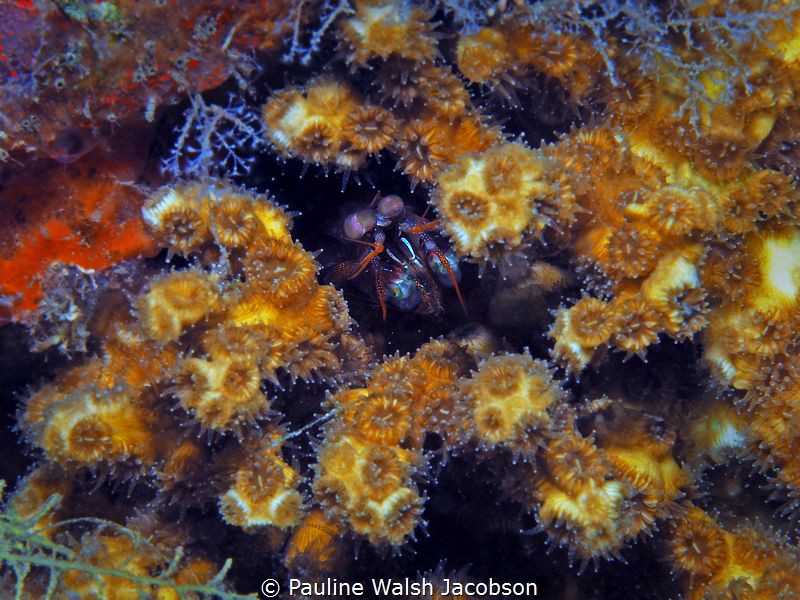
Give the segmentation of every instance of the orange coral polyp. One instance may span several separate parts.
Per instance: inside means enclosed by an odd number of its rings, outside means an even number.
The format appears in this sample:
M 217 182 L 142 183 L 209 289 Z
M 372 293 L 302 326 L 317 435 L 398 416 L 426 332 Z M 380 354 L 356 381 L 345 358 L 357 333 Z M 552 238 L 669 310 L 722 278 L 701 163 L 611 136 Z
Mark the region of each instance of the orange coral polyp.
M 460 36 L 456 49 L 456 58 L 459 71 L 472 82 L 481 83 L 490 83 L 513 65 L 513 55 L 509 46 L 509 40 L 501 30 L 491 27 L 485 27 L 473 34 Z
M 219 243 L 230 248 L 235 248 L 244 246 L 253 240 L 260 228 L 259 223 L 252 209 L 252 199 L 244 194 L 224 197 L 214 212 L 214 230 L 215 236 Z
M 367 106 L 361 106 L 348 116 L 343 126 L 345 136 L 357 150 L 369 153 L 376 153 L 387 147 L 393 140 L 396 134 L 397 126 L 394 118 L 390 112 L 379 107 Z
M 401 130 L 397 140 L 395 150 L 399 157 L 397 166 L 405 173 L 416 180 L 423 181 L 433 181 L 436 176 L 449 162 L 449 153 L 451 149 L 447 139 L 447 131 L 436 120 L 415 120 L 405 125 Z
M 313 569 L 325 572 L 331 572 L 336 563 L 339 553 L 342 534 L 341 527 L 334 521 L 326 517 L 322 510 L 316 509 L 309 512 L 298 527 L 294 529 L 285 549 L 283 557 L 284 565 L 289 569 L 295 569 L 305 563 L 311 563 Z
M 301 304 L 313 294 L 317 286 L 316 277 L 319 267 L 310 253 L 306 251 L 298 244 L 288 244 L 274 239 L 262 239 L 250 247 L 247 255 L 243 261 L 243 271 L 250 286 L 258 290 L 257 294 L 282 307 L 292 302 Z
M 604 461 L 599 449 L 589 440 L 571 431 L 571 434 L 557 436 L 548 444 L 544 457 L 544 463 L 547 467 L 548 475 L 556 486 L 564 490 L 567 494 L 576 495 L 588 486 L 597 485 L 606 479 L 609 471 L 609 465 Z
M 648 347 L 658 341 L 658 336 L 662 329 L 659 316 L 646 300 L 639 295 L 635 294 L 617 299 L 613 302 L 618 321 L 618 326 L 611 339 L 611 344 L 618 349 L 633 354 L 644 355 Z
M 618 281 L 628 278 L 636 278 L 646 275 L 653 269 L 659 257 L 662 239 L 657 233 L 650 228 L 639 225 L 626 225 L 612 231 L 606 240 L 607 251 L 606 260 L 600 261 L 600 266 L 613 280 Z
M 714 231 L 719 217 L 718 207 L 714 205 L 708 192 L 700 188 L 687 189 L 676 186 L 665 186 L 647 193 L 640 203 L 630 203 L 624 208 L 627 214 L 646 219 L 665 234 L 680 236 L 687 234 L 693 230 Z
M 591 361 L 597 351 L 606 345 L 619 326 L 619 317 L 614 306 L 599 299 L 586 296 L 569 309 L 563 307 L 559 308 L 554 322 L 549 332 L 550 337 L 554 339 L 554 346 L 551 352 L 552 356 L 570 370 L 577 373 Z
M 688 520 L 689 526 L 678 525 L 671 540 L 673 562 L 681 570 L 704 577 L 712 576 L 722 570 L 730 559 L 728 546 L 723 530 L 698 509 L 693 508 Z
M 397 445 L 408 435 L 411 427 L 411 415 L 409 406 L 396 397 L 376 396 L 371 395 L 359 403 L 353 424 L 354 428 L 368 440 L 376 444 Z
M 613 310 L 613 306 L 597 298 L 584 297 L 571 307 L 571 320 L 573 324 L 572 330 L 575 342 L 582 346 L 593 347 L 598 346 L 608 341 L 615 329 L 616 324 L 616 315 Z

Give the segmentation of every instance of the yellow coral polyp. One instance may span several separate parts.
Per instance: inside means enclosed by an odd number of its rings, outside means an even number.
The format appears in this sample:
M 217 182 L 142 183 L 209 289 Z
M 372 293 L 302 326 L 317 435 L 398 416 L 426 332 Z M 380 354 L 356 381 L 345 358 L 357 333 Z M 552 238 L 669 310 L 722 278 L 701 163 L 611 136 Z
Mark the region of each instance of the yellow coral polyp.
M 303 515 L 303 499 L 296 487 L 300 480 L 300 475 L 280 457 L 278 448 L 270 448 L 267 444 L 262 442 L 262 446 L 246 454 L 242 464 L 233 475 L 233 484 L 219 498 L 220 512 L 227 523 L 241 527 L 247 530 L 267 526 L 273 526 L 284 529 L 298 525 Z M 267 434 L 264 439 L 270 440 L 274 436 Z
M 47 423 L 42 429 L 38 441 L 49 457 L 58 462 L 73 463 L 94 468 L 106 464 L 112 464 L 132 459 L 144 464 L 153 464 L 158 456 L 154 425 L 154 415 L 144 408 L 124 389 L 105 391 L 89 386 L 72 393 L 62 401 L 51 407 Z
M 171 274 L 152 282 L 148 290 L 140 299 L 138 303 L 139 310 L 144 329 L 151 338 L 162 343 L 166 343 L 178 338 L 185 328 L 196 323 L 221 307 L 221 297 L 218 288 L 218 278 L 214 275 L 195 270 L 188 270 Z
M 437 55 L 437 39 L 433 31 L 433 24 L 429 22 L 430 15 L 420 8 L 414 8 L 406 4 L 399 4 L 390 0 L 355 0 L 355 14 L 341 21 L 340 26 L 347 52 L 347 62 L 354 66 L 363 66 L 373 58 L 386 59 L 393 55 L 412 61 L 430 61 Z
M 706 293 L 701 284 L 696 266 L 678 250 L 663 257 L 642 285 L 641 289 L 643 297 L 656 309 L 661 316 L 664 327 L 670 334 L 680 337 L 689 337 L 704 327 L 707 323 L 706 315 L 707 311 Z
M 510 143 L 492 148 L 482 153 L 462 156 L 455 164 L 442 172 L 437 178 L 438 188 L 434 201 L 443 227 L 459 254 L 481 260 L 492 259 L 493 246 L 504 245 L 514 248 L 520 246 L 526 238 L 539 234 L 546 224 L 537 214 L 538 203 L 556 203 L 556 191 L 547 179 L 549 166 L 546 160 L 521 144 Z
M 382 113 L 360 112 L 365 106 L 349 85 L 328 77 L 320 77 L 308 83 L 305 88 L 287 88 L 274 94 L 263 107 L 262 114 L 267 138 L 280 153 L 287 157 L 298 157 L 317 164 L 332 165 L 342 169 L 356 169 L 361 167 L 365 159 L 367 147 L 379 150 L 376 136 L 371 136 L 365 141 L 367 130 L 356 125 L 361 123 L 369 129 L 379 125 L 383 131 L 376 132 L 386 140 L 391 132 L 391 121 L 384 115 L 377 119 Z M 364 121 L 353 121 L 360 113 Z
M 253 208 L 254 214 L 261 224 L 264 234 L 267 238 L 290 242 L 291 240 L 289 231 L 292 223 L 291 218 L 278 206 L 272 202 L 265 196 L 256 196 L 254 201 Z
M 142 209 L 143 219 L 157 237 L 181 254 L 188 254 L 196 250 L 207 240 L 209 232 L 209 222 L 207 209 L 204 205 L 204 194 L 201 185 L 192 185 L 188 186 L 164 186 L 149 196 Z
M 222 431 L 238 429 L 245 423 L 250 422 L 265 414 L 269 407 L 268 401 L 260 390 L 262 374 L 254 357 L 237 358 L 231 357 L 226 358 L 218 357 L 213 360 L 206 360 L 199 358 L 187 358 L 178 366 L 179 382 L 176 393 L 182 407 L 195 417 L 205 428 Z
M 580 372 L 593 358 L 598 350 L 604 346 L 618 329 L 619 317 L 615 310 L 615 306 L 599 299 L 586 296 L 570 308 L 561 307 L 556 314 L 555 321 L 549 333 L 555 342 L 551 353 L 555 360 L 563 364 L 572 372 Z
M 366 536 L 375 544 L 401 544 L 407 536 L 412 535 L 421 511 L 422 500 L 418 492 L 409 479 L 412 472 L 422 461 L 421 456 L 414 452 L 397 447 L 382 447 L 362 439 L 354 434 L 328 435 L 326 441 L 320 449 L 316 480 L 314 484 L 315 496 L 325 509 L 334 514 L 341 514 L 347 518 L 355 531 Z
M 504 444 L 522 450 L 531 451 L 539 443 L 543 443 L 545 433 L 552 424 L 554 408 L 566 395 L 552 377 L 552 373 L 544 361 L 535 360 L 526 354 L 503 354 L 491 357 L 482 363 L 473 377 L 464 383 L 463 389 L 471 404 L 473 425 L 478 441 L 490 446 Z

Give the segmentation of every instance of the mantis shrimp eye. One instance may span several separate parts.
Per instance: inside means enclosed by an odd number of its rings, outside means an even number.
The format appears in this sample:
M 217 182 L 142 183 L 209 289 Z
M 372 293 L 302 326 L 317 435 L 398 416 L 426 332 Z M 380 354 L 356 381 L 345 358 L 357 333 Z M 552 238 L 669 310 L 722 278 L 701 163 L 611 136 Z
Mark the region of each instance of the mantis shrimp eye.
M 377 218 L 374 211 L 369 209 L 365 209 L 358 212 L 353 213 L 346 218 L 343 225 L 344 233 L 346 237 L 353 240 L 357 240 L 362 238 L 364 234 L 374 229 L 377 224 Z
M 392 194 L 384 197 L 379 202 L 377 208 L 378 213 L 385 218 L 391 219 L 400 215 L 404 209 L 404 201 L 397 195 Z

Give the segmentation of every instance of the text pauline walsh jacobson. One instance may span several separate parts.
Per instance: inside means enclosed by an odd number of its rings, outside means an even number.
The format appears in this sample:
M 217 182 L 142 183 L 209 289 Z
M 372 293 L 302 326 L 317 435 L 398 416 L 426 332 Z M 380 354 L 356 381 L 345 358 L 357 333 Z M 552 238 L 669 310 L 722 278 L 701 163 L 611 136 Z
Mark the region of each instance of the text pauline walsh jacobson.
M 448 595 L 467 596 L 537 596 L 537 584 L 530 582 L 521 583 L 497 582 L 491 578 L 486 582 L 460 582 L 445 578 L 435 584 L 428 579 L 412 580 L 406 578 L 402 580 L 386 579 L 370 579 L 371 587 L 375 595 L 396 596 Z M 289 579 L 289 595 L 299 594 L 303 596 L 360 596 L 365 594 L 365 584 L 361 582 L 348 583 L 339 581 L 333 577 L 323 581 L 307 582 L 297 579 Z

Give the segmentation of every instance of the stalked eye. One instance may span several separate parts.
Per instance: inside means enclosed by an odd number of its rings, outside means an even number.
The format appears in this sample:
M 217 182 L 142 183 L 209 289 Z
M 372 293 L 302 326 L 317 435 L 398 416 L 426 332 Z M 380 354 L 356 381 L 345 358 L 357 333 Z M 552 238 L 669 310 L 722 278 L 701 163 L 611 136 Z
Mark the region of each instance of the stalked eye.
M 392 219 L 401 215 L 404 210 L 404 201 L 398 196 L 393 194 L 384 197 L 378 202 L 377 210 L 379 214 L 389 219 Z
M 350 239 L 357 240 L 362 238 L 364 234 L 374 229 L 377 224 L 377 218 L 374 211 L 366 209 L 352 214 L 345 219 L 343 226 L 345 236 Z

